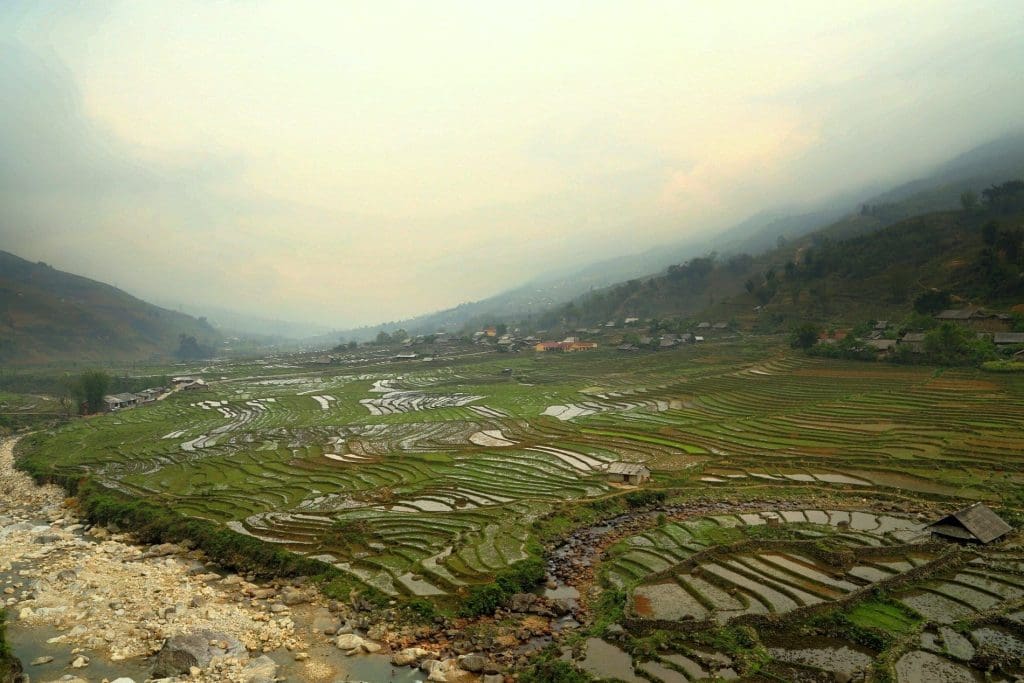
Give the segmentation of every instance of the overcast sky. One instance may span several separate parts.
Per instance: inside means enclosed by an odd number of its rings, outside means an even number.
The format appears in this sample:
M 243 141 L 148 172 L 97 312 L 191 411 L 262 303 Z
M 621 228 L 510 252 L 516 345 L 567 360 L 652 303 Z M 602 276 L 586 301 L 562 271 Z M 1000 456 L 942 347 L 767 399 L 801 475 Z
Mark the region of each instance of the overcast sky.
M 118 285 L 143 298 L 215 305 L 251 313 L 344 326 L 396 319 L 491 295 L 542 273 L 719 229 L 760 209 L 814 200 L 867 183 L 899 180 L 1020 125 L 1024 106 L 1024 2 L 1002 2 L 597 2 L 363 2 L 284 0 L 111 0 L 51 2 L 2 0 L 0 9 L 0 249 Z

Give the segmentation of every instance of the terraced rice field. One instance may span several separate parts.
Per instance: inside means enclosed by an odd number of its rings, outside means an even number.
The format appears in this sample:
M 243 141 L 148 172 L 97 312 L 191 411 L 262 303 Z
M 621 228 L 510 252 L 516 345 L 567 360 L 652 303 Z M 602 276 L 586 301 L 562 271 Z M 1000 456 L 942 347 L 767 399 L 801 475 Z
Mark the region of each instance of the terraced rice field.
M 609 353 L 509 356 L 395 364 L 379 361 L 356 369 L 299 367 L 283 361 L 196 369 L 212 384 L 208 391 L 179 393 L 150 406 L 68 424 L 42 445 L 55 472 L 92 475 L 108 485 L 323 560 L 388 593 L 439 595 L 482 581 L 525 554 L 532 522 L 568 501 L 593 499 L 616 492 L 601 470 L 611 461 L 645 462 L 654 472 L 653 487 L 699 487 L 711 497 L 737 490 L 803 486 L 869 494 L 881 490 L 1014 502 L 1023 482 L 1020 424 L 1024 424 L 1024 384 L 1019 377 L 823 361 L 740 343 L 692 347 L 672 353 L 626 356 Z M 797 586 L 792 569 L 812 562 L 801 554 L 768 553 L 715 561 L 657 584 L 677 596 L 690 595 L 693 603 L 675 617 L 783 612 L 863 585 L 890 570 L 873 564 L 837 579 L 828 570 Z M 630 586 L 689 558 L 714 542 L 707 529 L 682 524 L 665 526 L 640 539 L 607 568 L 611 581 Z M 841 535 L 851 547 L 875 547 L 896 541 L 899 521 L 854 517 Z M 765 517 L 726 516 L 702 521 L 709 529 L 767 524 Z M 813 538 L 815 525 L 836 525 L 829 511 L 807 511 L 797 522 Z M 907 602 L 939 600 L 935 591 Z
M 626 548 L 604 564 L 605 575 L 610 583 L 622 586 L 636 585 L 631 594 L 631 610 L 637 617 L 669 621 L 716 621 L 723 624 L 738 616 L 754 614 L 784 614 L 795 609 L 844 597 L 875 582 L 927 562 L 934 557 L 924 552 L 908 554 L 904 544 L 925 539 L 921 523 L 908 519 L 867 513 L 832 510 L 801 510 L 707 517 L 667 524 L 626 539 L 620 546 Z M 793 539 L 785 549 L 764 549 L 723 554 L 718 547 L 725 538 L 744 538 L 752 525 L 787 525 Z M 834 566 L 814 557 L 814 542 L 824 538 L 852 549 L 870 550 L 849 567 Z M 886 557 L 885 547 L 896 546 L 892 559 Z M 801 539 L 808 548 L 807 552 L 791 549 L 800 546 Z

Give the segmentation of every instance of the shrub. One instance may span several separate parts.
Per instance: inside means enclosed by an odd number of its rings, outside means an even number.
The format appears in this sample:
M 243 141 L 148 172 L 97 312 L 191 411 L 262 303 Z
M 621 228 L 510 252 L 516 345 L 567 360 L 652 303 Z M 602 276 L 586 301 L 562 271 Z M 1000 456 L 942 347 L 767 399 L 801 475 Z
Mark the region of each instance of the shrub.
M 665 492 L 659 491 L 642 490 L 628 493 L 624 496 L 627 505 L 631 508 L 645 507 L 663 503 L 666 498 Z
M 530 590 L 544 578 L 545 572 L 543 561 L 538 557 L 531 557 L 511 565 L 506 569 L 498 573 L 492 583 L 473 587 L 460 609 L 462 616 L 479 616 L 492 613 L 512 595 Z
M 520 683 L 587 683 L 594 680 L 589 674 L 578 669 L 568 662 L 559 660 L 545 660 L 529 667 L 521 674 L 519 679 Z
M 421 622 L 431 622 L 439 615 L 434 604 L 428 600 L 423 598 L 415 598 L 409 601 L 406 607 L 414 620 Z

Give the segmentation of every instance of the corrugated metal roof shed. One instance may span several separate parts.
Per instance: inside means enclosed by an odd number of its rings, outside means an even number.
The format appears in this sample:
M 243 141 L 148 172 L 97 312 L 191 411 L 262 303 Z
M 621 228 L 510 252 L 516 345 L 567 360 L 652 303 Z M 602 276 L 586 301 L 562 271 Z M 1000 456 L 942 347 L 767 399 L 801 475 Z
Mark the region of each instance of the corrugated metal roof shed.
M 1012 527 L 987 506 L 979 502 L 943 518 L 928 526 L 932 533 L 964 540 L 976 540 L 986 544 L 999 538 L 1012 531 Z
M 614 462 L 609 465 L 608 469 L 608 473 L 612 474 L 631 475 L 649 475 L 650 471 L 646 466 L 636 463 Z

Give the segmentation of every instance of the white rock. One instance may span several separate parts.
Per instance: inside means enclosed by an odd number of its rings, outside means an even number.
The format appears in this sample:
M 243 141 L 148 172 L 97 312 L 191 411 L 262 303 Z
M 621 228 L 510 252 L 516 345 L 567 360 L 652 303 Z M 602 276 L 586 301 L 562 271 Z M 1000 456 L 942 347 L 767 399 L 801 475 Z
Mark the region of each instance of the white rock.
M 357 635 L 349 633 L 350 634 L 343 634 L 338 636 L 335 642 L 336 646 L 340 649 L 349 651 L 362 648 L 364 642 L 362 638 Z

